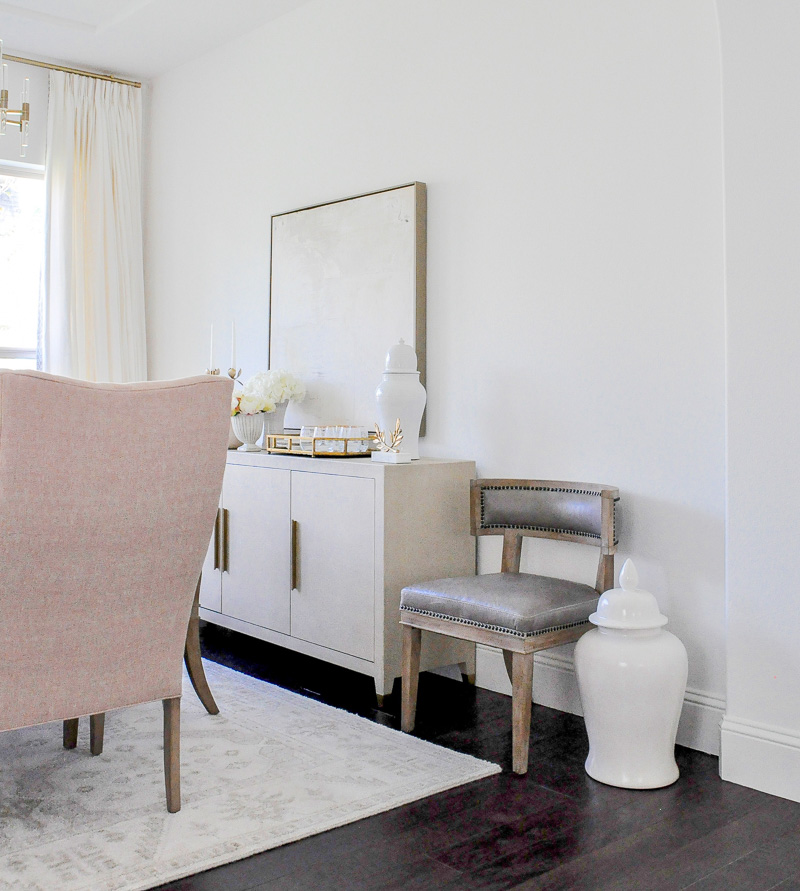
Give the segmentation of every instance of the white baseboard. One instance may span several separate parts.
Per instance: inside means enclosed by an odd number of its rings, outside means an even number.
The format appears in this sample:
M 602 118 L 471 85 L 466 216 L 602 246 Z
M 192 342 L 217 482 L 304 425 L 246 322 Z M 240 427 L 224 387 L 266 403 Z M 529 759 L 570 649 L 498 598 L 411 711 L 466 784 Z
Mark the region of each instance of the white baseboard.
M 562 711 L 582 716 L 582 710 L 572 658 L 557 652 L 544 652 L 535 655 L 533 702 Z M 724 715 L 725 701 L 697 690 L 687 689 L 677 736 L 678 744 L 713 755 L 720 755 L 720 724 Z M 478 686 L 511 696 L 511 688 L 501 651 L 494 648 L 478 645 L 477 652 L 476 682 Z
M 781 728 L 727 716 L 722 720 L 720 771 L 722 779 L 795 801 L 800 801 L 800 734 Z

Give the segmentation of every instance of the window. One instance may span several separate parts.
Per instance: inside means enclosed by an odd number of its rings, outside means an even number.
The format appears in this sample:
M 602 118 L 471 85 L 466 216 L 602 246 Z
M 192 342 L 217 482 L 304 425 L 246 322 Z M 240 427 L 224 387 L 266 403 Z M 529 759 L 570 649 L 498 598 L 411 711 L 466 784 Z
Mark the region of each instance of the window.
M 45 190 L 43 169 L 22 173 L 0 164 L 0 368 L 37 368 L 37 348 L 40 308 L 40 284 L 44 246 Z

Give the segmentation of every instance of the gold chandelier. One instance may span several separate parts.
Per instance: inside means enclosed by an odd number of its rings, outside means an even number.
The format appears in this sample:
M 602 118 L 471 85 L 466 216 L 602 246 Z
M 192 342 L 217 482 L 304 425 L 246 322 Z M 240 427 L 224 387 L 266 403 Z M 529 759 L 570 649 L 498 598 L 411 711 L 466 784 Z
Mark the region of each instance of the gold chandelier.
M 28 144 L 30 111 L 29 102 L 30 79 L 25 76 L 22 87 L 20 109 L 8 109 L 8 81 L 7 64 L 3 62 L 3 43 L 0 39 L 0 137 L 5 136 L 8 125 L 20 127 L 20 157 L 25 157 Z

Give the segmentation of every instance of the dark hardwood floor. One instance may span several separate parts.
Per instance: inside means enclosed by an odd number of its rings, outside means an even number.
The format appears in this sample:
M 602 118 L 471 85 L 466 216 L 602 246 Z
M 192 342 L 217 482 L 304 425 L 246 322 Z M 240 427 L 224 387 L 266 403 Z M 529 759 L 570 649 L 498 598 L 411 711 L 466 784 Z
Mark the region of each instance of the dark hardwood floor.
M 416 734 L 437 744 L 500 763 L 503 773 L 322 834 L 163 886 L 164 891 L 269 891 L 400 889 L 598 889 L 732 891 L 736 889 L 800 891 L 800 805 L 719 780 L 717 758 L 679 747 L 681 778 L 663 790 L 631 791 L 605 786 L 588 778 L 582 766 L 589 748 L 582 718 L 534 705 L 529 772 L 524 778 L 510 774 L 510 698 L 434 675 L 421 675 Z M 399 688 L 378 711 L 371 680 L 210 625 L 202 630 L 205 657 L 392 727 L 399 727 Z

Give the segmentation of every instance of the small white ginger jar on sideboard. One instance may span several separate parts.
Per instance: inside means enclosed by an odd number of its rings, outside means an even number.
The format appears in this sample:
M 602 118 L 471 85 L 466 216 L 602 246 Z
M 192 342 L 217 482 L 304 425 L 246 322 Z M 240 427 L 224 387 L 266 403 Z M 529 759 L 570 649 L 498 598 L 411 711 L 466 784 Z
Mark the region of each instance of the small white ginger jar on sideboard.
M 638 589 L 638 574 L 631 560 L 626 560 L 620 575 L 620 587 L 601 594 L 596 612 L 588 619 L 598 627 L 583 635 L 575 645 L 574 662 L 590 748 L 585 768 L 590 777 L 609 785 L 633 789 L 651 789 L 669 785 L 679 778 L 679 770 L 675 760 L 675 742 L 687 679 L 688 663 L 686 649 L 679 639 L 662 628 L 669 620 L 661 614 L 656 599 L 651 593 Z
M 421 421 L 426 402 L 426 392 L 419 379 L 416 354 L 413 348 L 402 339 L 387 351 L 385 369 L 382 380 L 376 391 L 377 421 L 382 430 L 393 430 L 399 417 L 403 434 L 403 438 L 400 448 L 401 452 L 408 453 L 411 459 L 419 459 L 419 433 Z

